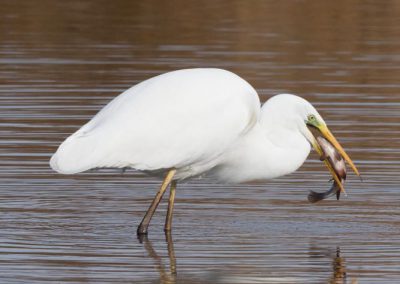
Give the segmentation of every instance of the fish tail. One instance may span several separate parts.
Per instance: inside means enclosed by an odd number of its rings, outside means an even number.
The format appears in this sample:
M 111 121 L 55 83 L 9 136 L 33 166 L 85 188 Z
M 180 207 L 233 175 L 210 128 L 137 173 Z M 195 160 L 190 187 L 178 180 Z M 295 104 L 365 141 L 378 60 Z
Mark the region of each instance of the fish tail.
M 309 194 L 308 195 L 308 201 L 311 203 L 315 203 L 324 199 L 325 195 L 325 193 L 321 193 L 310 190 Z

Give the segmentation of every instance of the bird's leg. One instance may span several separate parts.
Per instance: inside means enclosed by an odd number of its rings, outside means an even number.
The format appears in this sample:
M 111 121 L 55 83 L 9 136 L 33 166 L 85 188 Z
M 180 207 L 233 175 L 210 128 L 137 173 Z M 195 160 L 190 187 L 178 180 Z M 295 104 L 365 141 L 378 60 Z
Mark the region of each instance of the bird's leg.
M 169 170 L 160 188 L 160 189 L 153 200 L 150 206 L 137 229 L 137 233 L 138 235 L 143 234 L 147 234 L 147 230 L 152 217 L 166 190 L 168 186 L 171 182 L 174 175 L 175 175 L 176 171 L 175 169 L 170 169 L 172 170 Z
M 170 232 L 171 230 L 173 213 L 174 203 L 177 181 L 173 180 L 171 183 L 170 188 L 170 194 L 169 198 L 167 214 L 165 223 L 164 230 L 166 232 Z

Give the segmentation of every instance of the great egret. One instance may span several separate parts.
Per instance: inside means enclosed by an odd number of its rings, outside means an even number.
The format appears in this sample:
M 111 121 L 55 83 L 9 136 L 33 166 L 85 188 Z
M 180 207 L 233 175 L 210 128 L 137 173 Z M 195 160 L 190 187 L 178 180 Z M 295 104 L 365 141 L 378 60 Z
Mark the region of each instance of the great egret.
M 204 174 L 213 175 L 218 181 L 234 183 L 275 178 L 296 171 L 308 157 L 312 145 L 321 155 L 321 149 L 316 139 L 308 127 L 316 129 L 330 142 L 358 174 L 357 170 L 352 161 L 328 129 L 322 117 L 308 101 L 295 95 L 283 94 L 272 97 L 260 109 L 260 100 L 254 88 L 242 78 L 231 72 L 219 69 L 185 69 L 166 73 L 144 81 L 130 88 L 115 98 L 109 103 L 87 123 L 64 141 L 50 160 L 51 169 L 63 174 L 73 174 L 95 168 L 109 167 L 122 168 L 128 167 L 155 174 L 164 173 L 165 177 L 160 189 L 138 228 L 138 234 L 146 234 L 151 219 L 166 189 L 170 185 L 170 195 L 166 220 L 164 230 L 171 231 L 172 213 L 177 182 L 183 179 Z M 340 182 L 331 165 L 326 162 L 335 180 Z

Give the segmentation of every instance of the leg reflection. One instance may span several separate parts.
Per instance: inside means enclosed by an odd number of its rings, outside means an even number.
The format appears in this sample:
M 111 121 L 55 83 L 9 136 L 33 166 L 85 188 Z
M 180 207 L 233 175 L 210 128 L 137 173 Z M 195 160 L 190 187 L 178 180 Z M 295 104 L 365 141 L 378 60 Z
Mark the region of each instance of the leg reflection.
M 163 259 L 157 253 L 154 249 L 152 243 L 148 238 L 147 235 L 138 235 L 139 243 L 143 243 L 144 247 L 148 254 L 154 261 L 156 265 L 156 268 L 159 274 L 160 278 L 160 283 L 165 284 L 176 284 L 176 277 L 177 273 L 176 268 L 176 261 L 173 243 L 172 237 L 170 232 L 166 232 L 165 237 L 166 235 L 166 239 L 169 261 L 169 272 L 166 268 L 165 264 L 163 264 Z
M 176 276 L 177 275 L 176 266 L 176 260 L 174 248 L 171 232 L 169 231 L 165 232 L 165 233 L 167 245 L 168 253 L 170 264 L 170 268 L 171 274 Z

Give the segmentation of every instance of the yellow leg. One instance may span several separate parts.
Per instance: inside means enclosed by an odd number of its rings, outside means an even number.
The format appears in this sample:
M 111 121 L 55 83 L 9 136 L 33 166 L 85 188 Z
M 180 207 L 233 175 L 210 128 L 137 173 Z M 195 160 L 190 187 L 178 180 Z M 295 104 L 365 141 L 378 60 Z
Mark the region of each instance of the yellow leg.
M 175 168 L 171 170 L 169 170 L 160 188 L 160 189 L 153 200 L 150 206 L 140 224 L 138 227 L 137 232 L 138 235 L 143 234 L 147 234 L 149 224 L 154 213 L 163 196 L 164 193 L 168 186 L 171 182 L 176 172 Z
M 169 201 L 168 206 L 167 214 L 164 229 L 164 231 L 167 232 L 171 231 L 172 223 L 173 212 L 175 195 L 176 191 L 177 181 L 176 182 L 175 180 L 171 182 L 170 191 Z

